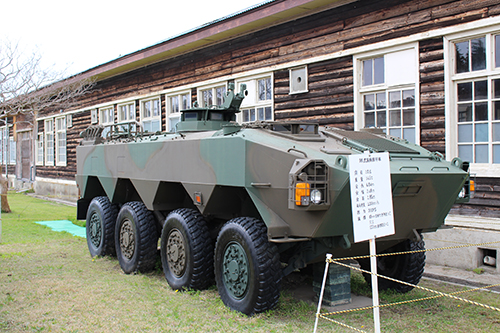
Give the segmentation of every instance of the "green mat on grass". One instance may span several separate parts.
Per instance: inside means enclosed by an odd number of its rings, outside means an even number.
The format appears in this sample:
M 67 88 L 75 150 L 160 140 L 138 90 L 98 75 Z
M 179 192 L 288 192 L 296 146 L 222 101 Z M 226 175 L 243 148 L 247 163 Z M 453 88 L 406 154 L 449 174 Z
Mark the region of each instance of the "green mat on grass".
M 67 220 L 58 220 L 54 221 L 42 221 L 34 222 L 41 225 L 44 225 L 52 229 L 52 230 L 60 232 L 65 231 L 73 235 L 80 237 L 86 238 L 86 229 L 85 227 L 81 227 L 74 224 L 71 221 Z

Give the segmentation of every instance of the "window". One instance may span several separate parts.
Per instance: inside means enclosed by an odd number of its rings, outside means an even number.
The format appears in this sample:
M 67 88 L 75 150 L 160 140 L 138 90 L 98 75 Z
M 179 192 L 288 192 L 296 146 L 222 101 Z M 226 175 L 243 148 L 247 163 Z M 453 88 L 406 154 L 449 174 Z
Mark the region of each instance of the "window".
M 135 120 L 136 118 L 136 112 L 135 103 L 128 103 L 130 104 L 126 104 L 118 105 L 118 122 L 122 122 Z
M 385 53 L 366 57 L 356 57 L 359 79 L 356 84 L 358 88 L 357 103 L 355 118 L 355 129 L 376 127 L 382 129 L 386 134 L 405 139 L 413 143 L 418 143 L 419 139 L 418 130 L 418 106 L 417 79 L 418 75 L 417 54 L 417 48 L 414 46 L 403 50 L 392 50 Z
M 449 130 L 446 131 L 448 140 L 447 153 L 450 157 L 459 156 L 462 160 L 471 162 L 471 171 L 482 176 L 498 176 L 500 168 L 500 33 L 484 33 L 483 35 L 468 37 L 459 36 L 455 39 L 450 37 L 448 46 L 449 66 L 449 75 L 451 83 L 447 88 L 447 114 Z
M 415 142 L 416 135 L 415 130 L 415 89 L 408 89 L 406 90 L 390 90 L 382 92 L 372 93 L 363 95 L 364 124 L 366 128 L 374 127 L 383 128 L 387 134 L 398 137 L 403 138 L 411 142 Z
M 66 117 L 60 117 L 55 119 L 56 123 L 56 164 L 62 166 L 66 166 L 66 161 L 67 163 L 66 156 Z
M 383 84 L 385 82 L 384 67 L 384 57 L 379 57 L 371 59 L 363 60 L 362 65 L 363 69 L 362 70 L 362 85 L 367 86 L 379 84 Z
M 199 103 L 201 107 L 208 108 L 212 106 L 219 106 L 223 104 L 226 93 L 226 85 L 222 85 L 218 86 L 206 88 L 203 88 L 198 91 L 198 96 Z
M 486 53 L 485 44 L 486 40 L 485 37 L 480 37 L 456 43 L 455 44 L 456 73 L 462 73 L 475 71 L 482 70 L 486 69 Z
M 36 165 L 43 165 L 44 163 L 44 139 L 43 141 L 44 136 L 43 133 L 39 133 L 38 136 L 36 143 Z
M 7 150 L 7 145 L 6 140 L 3 139 L 6 138 L 7 138 L 7 127 L 4 127 L 0 129 L 0 160 L 2 164 L 6 164 L 7 157 L 6 148 Z
M 107 108 L 103 108 L 99 109 L 99 124 L 104 126 L 108 126 L 109 127 L 105 127 L 102 133 L 102 137 L 106 138 L 107 134 L 110 130 L 110 127 L 107 125 L 112 125 L 114 122 L 114 107 L 105 107 Z
M 44 124 L 45 140 L 45 165 L 52 166 L 54 165 L 54 123 L 53 125 L 54 120 L 52 119 L 47 119 Z
M 143 126 L 143 130 L 149 132 L 154 132 L 161 131 L 161 122 L 160 117 L 161 113 L 160 108 L 160 99 L 161 98 L 157 97 L 152 99 L 146 100 L 142 100 L 140 105 L 141 107 L 141 121 Z
M 180 93 L 176 93 L 172 95 L 167 95 L 167 124 L 166 128 L 171 132 L 175 132 L 176 128 L 176 124 L 180 121 L 180 111 L 182 110 L 189 109 L 191 104 L 191 96 L 190 92 L 182 92 Z
M 136 107 L 135 102 L 131 102 L 133 103 L 130 103 L 118 105 L 118 122 L 127 122 L 136 120 Z M 132 131 L 135 131 L 135 124 L 131 127 Z
M 244 122 L 265 121 L 269 121 L 273 120 L 273 96 L 272 75 L 263 77 L 244 79 L 237 82 L 238 92 L 240 89 L 241 84 L 246 84 L 247 87 L 246 96 L 243 100 L 241 106 L 241 121 Z
M 93 109 L 92 111 L 91 109 L 91 124 L 96 124 L 98 122 L 98 118 L 97 109 Z
M 16 164 L 16 141 L 15 143 L 13 136 L 9 137 L 9 164 Z

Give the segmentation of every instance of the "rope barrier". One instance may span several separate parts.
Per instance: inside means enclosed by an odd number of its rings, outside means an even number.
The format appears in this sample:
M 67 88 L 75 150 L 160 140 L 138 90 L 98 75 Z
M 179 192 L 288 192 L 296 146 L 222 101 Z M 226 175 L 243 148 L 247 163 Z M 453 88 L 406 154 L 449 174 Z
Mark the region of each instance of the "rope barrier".
M 423 290 L 440 295 L 462 301 L 468 303 L 483 307 L 489 309 L 500 312 L 500 308 L 493 307 L 491 306 L 461 298 L 453 295 L 444 293 L 427 288 L 412 284 L 402 281 L 389 277 L 378 274 L 374 274 L 376 277 L 382 278 L 405 285 L 415 288 Z M 333 263 L 359 271 L 363 273 L 373 274 L 369 271 L 364 270 L 360 268 L 355 267 L 335 261 L 334 259 L 330 259 L 330 263 Z
M 405 254 L 409 254 L 434 251 L 456 249 L 477 246 L 482 246 L 500 243 L 500 241 L 496 241 L 492 242 L 488 242 L 475 244 L 465 244 L 453 246 L 437 248 L 411 251 L 359 256 L 332 259 L 328 257 L 325 262 L 332 263 L 364 273 L 371 274 L 388 280 L 432 293 L 437 294 L 438 295 L 416 299 L 386 304 L 339 311 L 326 313 L 317 313 L 315 317 L 321 318 L 358 332 L 367 332 L 328 317 L 326 316 L 330 316 L 368 310 L 374 309 L 375 307 L 381 308 L 412 303 L 445 297 L 457 300 L 495 311 L 500 312 L 500 308 L 480 303 L 456 296 L 456 295 L 500 286 L 500 283 L 466 290 L 449 293 L 444 293 L 396 279 L 367 271 L 360 268 L 339 262 L 341 261 L 362 259 L 374 257 L 381 257 Z
M 494 242 L 489 242 L 474 244 L 465 244 L 454 246 L 438 248 L 430 249 L 418 250 L 402 252 L 386 253 L 379 254 L 375 255 L 370 255 L 358 256 L 341 258 L 337 258 L 334 260 L 339 261 L 354 260 L 375 257 L 382 257 L 395 255 L 408 254 L 426 252 L 428 252 L 440 250 L 446 250 L 462 248 L 476 246 L 482 246 L 500 243 L 500 241 L 492 241 Z

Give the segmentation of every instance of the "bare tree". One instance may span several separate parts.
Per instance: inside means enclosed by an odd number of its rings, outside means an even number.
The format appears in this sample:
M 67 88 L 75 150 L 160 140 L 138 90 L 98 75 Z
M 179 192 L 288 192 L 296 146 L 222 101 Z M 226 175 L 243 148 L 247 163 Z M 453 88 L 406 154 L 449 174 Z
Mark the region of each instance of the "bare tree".
M 18 45 L 5 40 L 0 42 L 0 125 L 10 123 L 22 122 L 33 130 L 35 135 L 38 131 L 36 119 L 40 111 L 52 111 L 71 108 L 76 105 L 78 99 L 91 91 L 95 81 L 91 78 L 87 78 L 77 75 L 66 79 L 62 73 L 56 71 L 52 68 L 43 68 L 41 63 L 42 57 L 38 52 L 25 53 Z M 10 211 L 6 197 L 7 189 L 7 180 L 0 176 L 0 188 L 2 195 L 2 211 Z M 6 161 L 4 157 L 0 163 Z

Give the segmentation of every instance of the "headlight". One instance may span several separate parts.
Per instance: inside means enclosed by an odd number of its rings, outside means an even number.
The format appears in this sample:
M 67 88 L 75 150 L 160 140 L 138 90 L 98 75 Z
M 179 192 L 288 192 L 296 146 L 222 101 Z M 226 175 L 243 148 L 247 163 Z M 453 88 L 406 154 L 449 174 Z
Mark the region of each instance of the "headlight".
M 315 189 L 311 191 L 310 198 L 312 203 L 316 204 L 320 204 L 322 200 L 322 196 L 321 191 Z
M 462 188 L 458 196 L 459 199 L 462 199 L 466 197 L 467 192 L 465 187 L 462 187 Z

